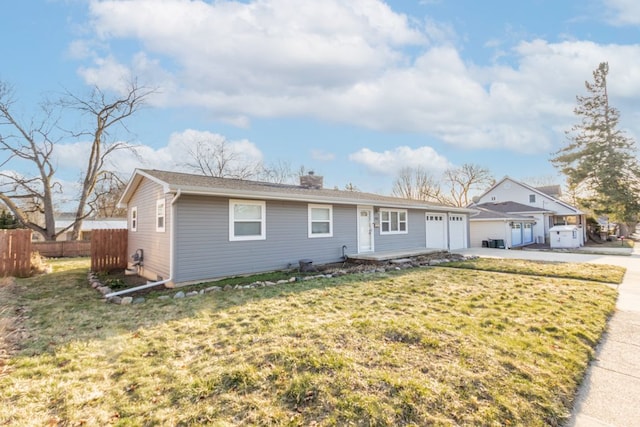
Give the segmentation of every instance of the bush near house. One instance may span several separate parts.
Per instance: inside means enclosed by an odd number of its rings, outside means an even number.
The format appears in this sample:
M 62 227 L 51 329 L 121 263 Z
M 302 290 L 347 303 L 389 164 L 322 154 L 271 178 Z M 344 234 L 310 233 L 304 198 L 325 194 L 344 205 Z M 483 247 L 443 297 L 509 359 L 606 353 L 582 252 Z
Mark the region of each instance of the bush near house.
M 145 304 L 122 306 L 103 303 L 86 282 L 88 261 L 62 260 L 53 263 L 53 274 L 17 281 L 12 301 L 0 300 L 12 312 L 18 306 L 25 315 L 21 321 L 28 334 L 0 374 L 0 424 L 17 425 L 375 425 L 560 425 L 568 418 L 575 392 L 615 305 L 616 291 L 606 284 L 582 280 L 445 268 L 424 268 L 384 274 L 355 274 L 332 279 L 312 280 L 274 287 L 211 293 L 178 300 L 149 299 Z

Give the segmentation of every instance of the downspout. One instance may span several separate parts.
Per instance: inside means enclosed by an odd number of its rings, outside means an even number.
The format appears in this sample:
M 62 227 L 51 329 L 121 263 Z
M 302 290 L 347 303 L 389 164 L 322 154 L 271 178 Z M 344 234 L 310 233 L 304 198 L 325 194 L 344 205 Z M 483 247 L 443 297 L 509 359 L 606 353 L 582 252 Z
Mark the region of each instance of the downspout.
M 176 222 L 175 216 L 177 209 L 175 203 L 181 195 L 181 191 L 179 189 L 171 201 L 172 213 L 171 217 L 172 224 L 170 230 L 170 258 L 169 263 L 170 271 L 169 278 L 160 281 L 152 282 L 140 286 L 109 293 L 104 296 L 107 299 L 116 296 L 138 291 L 165 284 L 173 280 L 175 252 L 175 240 L 174 242 L 175 235 L 174 231 Z

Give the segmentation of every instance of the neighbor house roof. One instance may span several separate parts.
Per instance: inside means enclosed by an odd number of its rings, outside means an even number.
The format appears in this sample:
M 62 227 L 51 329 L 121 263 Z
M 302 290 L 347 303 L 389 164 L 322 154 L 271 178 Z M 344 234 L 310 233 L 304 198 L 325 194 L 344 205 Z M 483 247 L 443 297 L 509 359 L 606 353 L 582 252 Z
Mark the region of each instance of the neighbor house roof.
M 504 202 L 490 202 L 477 205 L 473 206 L 477 208 L 482 208 L 497 212 L 514 214 L 519 213 L 551 213 L 552 211 L 542 208 L 535 207 L 515 202 L 509 201 Z
M 494 205 L 492 204 L 484 204 L 482 205 L 478 205 L 473 207 L 477 210 L 477 213 L 473 214 L 470 218 L 471 221 L 488 221 L 492 220 L 515 221 L 532 221 L 536 220 L 532 217 L 519 214 L 490 209 L 487 205 Z
M 508 180 L 532 192 L 552 200 L 562 206 L 572 211 L 576 214 L 584 214 L 579 209 L 555 197 L 560 194 L 559 190 L 556 195 L 550 194 L 555 192 L 555 188 L 560 186 L 551 186 L 539 187 L 537 188 L 511 178 L 509 176 L 505 176 L 503 179 L 497 182 L 482 194 L 479 198 L 483 197 L 504 182 Z
M 228 178 L 223 178 L 168 171 L 143 169 L 137 169 L 127 185 L 119 202 L 119 206 L 124 206 L 129 202 L 141 180 L 145 178 L 152 180 L 164 188 L 165 193 L 205 195 L 210 196 L 258 198 L 270 200 L 293 200 L 309 202 L 350 204 L 359 205 L 382 205 L 391 207 L 433 209 L 440 211 L 445 210 L 453 212 L 471 213 L 472 209 L 449 206 L 421 201 L 386 196 L 370 193 L 332 189 L 303 187 L 299 185 L 283 184 Z

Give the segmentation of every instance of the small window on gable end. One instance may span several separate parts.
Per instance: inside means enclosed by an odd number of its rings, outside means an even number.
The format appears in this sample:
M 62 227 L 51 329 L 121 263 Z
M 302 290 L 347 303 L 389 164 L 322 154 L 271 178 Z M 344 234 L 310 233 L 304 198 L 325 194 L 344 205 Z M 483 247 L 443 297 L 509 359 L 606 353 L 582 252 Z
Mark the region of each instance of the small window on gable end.
M 156 231 L 159 232 L 164 232 L 165 230 L 165 199 L 159 199 L 158 201 L 157 199 L 156 212 Z
M 536 198 L 535 194 L 531 194 L 530 196 L 529 194 L 529 201 L 530 203 L 534 203 L 536 202 Z
M 325 237 L 332 237 L 332 205 L 316 205 L 310 204 L 308 207 L 308 238 Z
M 131 231 L 137 231 L 137 224 L 138 220 L 137 213 L 137 207 L 133 207 L 131 208 L 130 219 L 130 225 Z

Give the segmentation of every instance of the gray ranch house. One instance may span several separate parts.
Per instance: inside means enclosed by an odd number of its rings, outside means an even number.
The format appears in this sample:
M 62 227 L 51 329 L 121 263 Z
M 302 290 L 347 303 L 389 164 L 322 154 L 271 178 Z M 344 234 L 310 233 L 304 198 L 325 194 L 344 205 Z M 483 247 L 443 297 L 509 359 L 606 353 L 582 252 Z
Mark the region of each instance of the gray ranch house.
M 134 171 L 119 202 L 128 212 L 128 247 L 139 274 L 149 280 L 165 283 L 169 286 L 179 286 L 227 277 L 298 267 L 302 259 L 318 265 L 343 261 L 350 257 L 409 255 L 469 247 L 469 215 L 473 210 L 367 193 L 323 188 L 321 176 L 311 174 L 300 177 L 300 186 L 206 176 L 157 170 L 139 169 Z

